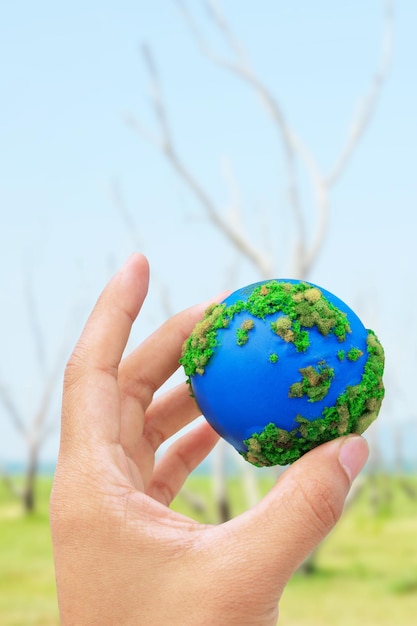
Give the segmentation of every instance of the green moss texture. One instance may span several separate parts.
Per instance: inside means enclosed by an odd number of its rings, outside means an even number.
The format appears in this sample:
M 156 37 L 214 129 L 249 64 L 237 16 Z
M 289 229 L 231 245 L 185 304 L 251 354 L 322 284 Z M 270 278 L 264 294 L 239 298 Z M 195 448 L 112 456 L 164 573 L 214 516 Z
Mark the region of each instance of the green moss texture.
M 314 447 L 340 436 L 352 433 L 362 434 L 376 418 L 379 412 L 384 395 L 384 390 L 382 379 L 384 364 L 384 352 L 382 346 L 373 331 L 368 331 L 367 344 L 368 357 L 361 382 L 357 385 L 348 387 L 346 391 L 340 395 L 335 406 L 327 408 L 323 411 L 323 417 L 310 421 L 299 415 L 297 419 L 298 427 L 290 432 L 278 428 L 273 424 L 268 424 L 261 433 L 257 433 L 245 441 L 248 451 L 242 455 L 246 460 L 257 466 L 287 465 L 295 461 Z

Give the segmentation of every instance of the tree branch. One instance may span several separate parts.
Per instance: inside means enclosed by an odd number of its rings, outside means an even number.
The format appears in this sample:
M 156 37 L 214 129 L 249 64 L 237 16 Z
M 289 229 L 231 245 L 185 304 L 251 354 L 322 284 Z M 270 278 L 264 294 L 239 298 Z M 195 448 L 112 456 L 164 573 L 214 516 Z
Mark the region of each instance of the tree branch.
M 3 482 L 8 490 L 12 495 L 14 497 L 18 499 L 22 498 L 23 490 L 17 486 L 5 467 L 0 463 L 0 476 Z
M 240 229 L 228 222 L 217 210 L 215 204 L 202 186 L 192 174 L 181 159 L 174 145 L 169 125 L 164 102 L 161 91 L 159 78 L 151 52 L 147 47 L 143 47 L 145 63 L 151 80 L 153 99 L 153 107 L 161 133 L 161 142 L 158 144 L 173 168 L 202 206 L 211 222 L 224 234 L 235 247 L 255 265 L 262 275 L 268 276 L 271 270 L 271 265 L 269 261 L 245 236 Z
M 388 72 L 392 51 L 393 13 L 393 0 L 385 0 L 383 48 L 379 65 L 359 113 L 354 117 L 347 140 L 328 175 L 322 173 L 313 154 L 288 125 L 280 105 L 270 90 L 253 70 L 243 47 L 235 36 L 215 0 L 206 0 L 205 5 L 207 12 L 232 54 L 232 59 L 216 54 L 200 31 L 192 14 L 183 0 L 176 0 L 183 17 L 204 56 L 220 67 L 232 73 L 247 83 L 257 95 L 274 122 L 282 144 L 286 170 L 288 201 L 294 219 L 296 234 L 293 253 L 292 274 L 299 278 L 305 278 L 311 270 L 323 245 L 327 230 L 330 210 L 329 194 L 332 187 L 345 170 L 367 127 L 373 114 Z M 160 132 L 159 141 L 131 117 L 129 122 L 143 137 L 157 146 L 165 156 L 174 170 L 189 189 L 203 208 L 208 218 L 227 238 L 239 252 L 252 262 L 262 276 L 267 277 L 273 273 L 273 262 L 243 231 L 240 221 L 231 219 L 220 212 L 207 192 L 181 159 L 175 146 L 162 94 L 158 70 L 150 49 L 142 45 L 142 54 L 151 82 L 152 104 Z M 316 216 L 312 234 L 308 236 L 306 213 L 302 206 L 296 166 L 298 159 L 302 162 L 308 173 L 313 190 Z M 232 215 L 237 215 L 235 207 Z
M 211 1 L 205 3 L 209 14 L 215 25 L 223 36 L 227 44 L 236 58 L 235 62 L 216 54 L 202 35 L 192 15 L 182 0 L 176 0 L 181 12 L 204 56 L 220 67 L 234 74 L 246 82 L 252 87 L 272 119 L 279 132 L 282 143 L 287 174 L 287 193 L 290 206 L 292 210 L 298 235 L 297 247 L 297 256 L 304 256 L 307 245 L 307 241 L 305 220 L 302 212 L 297 180 L 296 167 L 296 147 L 293 140 L 293 135 L 284 117 L 281 107 L 266 86 L 255 73 L 252 68 L 243 47 L 236 39 L 218 5 Z
M 38 365 L 42 372 L 45 372 L 46 363 L 45 342 L 39 318 L 36 299 L 34 294 L 33 283 L 33 277 L 31 269 L 32 264 L 27 264 L 25 275 L 25 293 L 27 305 L 27 311 L 35 348 L 35 352 L 38 363 Z
M 9 392 L 4 383 L 0 380 L 0 401 L 8 413 L 11 420 L 14 425 L 19 433 L 25 438 L 26 438 L 28 434 L 27 429 L 20 413 L 17 407 L 14 402 L 10 396 Z
M 176 0 L 181 12 L 204 56 L 220 67 L 224 68 L 247 82 L 254 90 L 269 113 L 279 131 L 282 140 L 287 173 L 289 203 L 295 220 L 297 237 L 294 248 L 293 273 L 300 278 L 305 277 L 311 269 L 322 247 L 327 230 L 329 210 L 329 190 L 344 171 L 366 128 L 373 114 L 388 72 L 392 51 L 393 27 L 393 0 L 385 0 L 384 34 L 381 60 L 359 113 L 353 121 L 347 141 L 328 176 L 323 175 L 313 155 L 291 129 L 285 119 L 281 108 L 269 89 L 259 78 L 253 70 L 242 45 L 238 42 L 215 0 L 206 0 L 205 5 L 210 17 L 235 57 L 235 62 L 216 54 L 202 35 L 191 13 L 183 0 Z M 302 160 L 309 174 L 315 194 L 317 217 L 313 236 L 308 243 L 305 217 L 302 209 L 296 174 L 296 157 Z
M 50 430 L 45 424 L 47 416 L 56 384 L 62 370 L 62 364 L 64 360 L 64 354 L 67 351 L 63 348 L 59 352 L 52 370 L 45 384 L 38 408 L 34 416 L 30 430 L 30 435 L 31 445 L 37 445 L 45 439 Z
M 132 240 L 133 245 L 136 250 L 140 250 L 142 247 L 142 242 L 138 232 L 138 228 L 133 216 L 126 203 L 121 191 L 120 186 L 117 181 L 114 181 L 111 187 L 110 193 L 112 202 L 123 221 Z
M 367 128 L 374 113 L 390 68 L 393 48 L 393 25 L 394 21 L 392 0 L 386 0 L 384 14 L 383 38 L 379 66 L 372 78 L 366 94 L 363 98 L 358 111 L 352 120 L 346 141 L 337 160 L 328 175 L 324 177 L 324 181 L 327 187 L 331 187 L 341 175 L 346 168 L 349 161 L 353 153 Z
M 133 245 L 136 250 L 140 250 L 143 246 L 134 217 L 124 199 L 119 186 L 117 182 L 115 181 L 112 186 L 111 193 L 111 198 L 116 209 L 120 215 L 132 240 Z M 162 283 L 156 272 L 153 272 L 153 283 L 159 291 L 159 296 L 162 307 L 162 311 L 167 318 L 172 316 L 174 312 L 172 306 L 167 286 Z

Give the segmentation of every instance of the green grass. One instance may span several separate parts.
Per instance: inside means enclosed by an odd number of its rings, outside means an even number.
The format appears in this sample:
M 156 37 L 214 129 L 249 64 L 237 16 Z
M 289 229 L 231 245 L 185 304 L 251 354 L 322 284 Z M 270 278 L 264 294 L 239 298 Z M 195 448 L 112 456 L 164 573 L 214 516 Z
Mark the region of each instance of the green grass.
M 316 570 L 313 575 L 296 574 L 287 586 L 280 604 L 280 626 L 349 626 L 357 624 L 365 626 L 415 626 L 417 622 L 417 477 L 393 477 L 382 475 L 375 479 L 367 479 L 360 495 L 351 508 L 345 511 L 341 521 L 317 552 L 315 564 Z M 241 482 L 232 480 L 229 489 L 234 515 L 240 511 L 244 497 Z M 198 491 L 209 500 L 210 484 L 207 478 L 193 477 L 187 482 L 191 492 Z M 192 510 L 180 494 L 173 507 L 190 515 Z M 212 506 L 208 512 L 209 522 L 217 520 L 215 511 Z M 266 480 L 261 487 L 264 492 L 272 483 Z
M 22 508 L 19 502 L 9 497 L 3 486 L 0 489 L 0 625 L 5 626 L 54 626 L 59 624 L 48 517 L 48 504 L 51 478 L 39 478 L 37 488 L 39 503 L 39 511 L 29 516 L 22 515 Z
M 377 489 L 368 481 L 360 496 L 353 506 L 346 511 L 340 523 L 318 551 L 316 563 L 317 571 L 313 576 L 295 575 L 288 586 L 281 601 L 280 626 L 350 626 L 357 623 L 366 626 L 414 626 L 417 622 L 417 478 L 408 478 L 405 487 L 401 478 L 380 476 L 375 484 Z M 59 622 L 55 591 L 52 555 L 48 522 L 48 500 L 51 483 L 50 478 L 41 478 L 38 483 L 39 509 L 36 514 L 26 517 L 22 515 L 20 505 L 7 494 L 4 487 L 0 485 L 0 625 L 5 626 L 57 626 Z M 192 476 L 187 483 L 188 491 L 196 494 L 204 501 L 212 501 L 210 481 L 206 477 Z M 212 505 L 206 514 L 193 512 L 189 503 L 181 494 L 174 503 L 174 509 L 212 523 L 217 519 L 215 510 Z M 243 492 L 241 482 L 234 478 L 228 485 L 233 515 L 242 510 Z M 270 478 L 262 481 L 261 491 L 267 490 L 271 483 Z
M 280 626 L 325 626 L 329 625 L 346 626 L 361 624 L 368 626 L 385 626 L 396 624 L 403 626 L 414 626 L 417 622 L 417 500 L 406 496 L 401 480 L 381 477 L 379 488 L 384 490 L 389 485 L 390 491 L 376 509 L 371 505 L 372 493 L 369 484 L 353 508 L 346 513 L 331 535 L 323 544 L 317 555 L 317 573 L 311 577 L 295 576 L 288 586 L 281 602 L 281 617 Z M 417 489 L 417 480 L 407 483 Z

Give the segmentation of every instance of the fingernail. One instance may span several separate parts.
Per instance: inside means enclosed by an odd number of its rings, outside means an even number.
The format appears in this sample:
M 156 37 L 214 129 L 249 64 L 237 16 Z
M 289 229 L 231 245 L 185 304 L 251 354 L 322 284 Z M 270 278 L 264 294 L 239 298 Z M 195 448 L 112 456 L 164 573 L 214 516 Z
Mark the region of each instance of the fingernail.
M 339 461 L 346 473 L 351 483 L 352 483 L 366 463 L 369 453 L 368 445 L 365 439 L 359 436 L 352 436 L 345 439 L 339 451 Z

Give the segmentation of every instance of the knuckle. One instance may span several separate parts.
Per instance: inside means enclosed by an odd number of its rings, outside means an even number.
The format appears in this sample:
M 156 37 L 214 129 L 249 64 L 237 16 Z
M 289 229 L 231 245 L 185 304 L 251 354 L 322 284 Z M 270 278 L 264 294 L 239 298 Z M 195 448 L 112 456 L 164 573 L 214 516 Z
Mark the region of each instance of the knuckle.
M 78 344 L 70 356 L 66 364 L 64 372 L 64 385 L 66 388 L 77 387 L 81 378 L 82 378 L 85 367 L 86 349 L 81 345 L 83 344 Z
M 167 481 L 161 480 L 153 480 L 151 485 L 148 486 L 147 495 L 168 507 L 174 499 L 176 494 L 172 488 Z
M 305 505 L 310 523 L 314 524 L 319 531 L 326 533 L 334 526 L 340 517 L 342 509 L 332 489 L 327 485 L 319 481 L 310 482 L 308 486 L 299 485 Z
M 165 440 L 166 438 L 164 434 L 161 430 L 151 423 L 145 422 L 144 429 L 142 435 L 145 440 L 147 440 L 150 446 L 155 453 L 161 445 Z
M 131 398 L 141 404 L 145 409 L 149 406 L 157 389 L 157 385 L 147 376 L 143 373 L 136 373 L 135 376 L 120 375 L 119 382 L 123 398 Z

